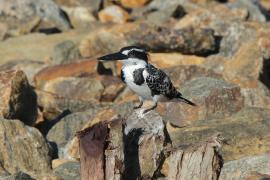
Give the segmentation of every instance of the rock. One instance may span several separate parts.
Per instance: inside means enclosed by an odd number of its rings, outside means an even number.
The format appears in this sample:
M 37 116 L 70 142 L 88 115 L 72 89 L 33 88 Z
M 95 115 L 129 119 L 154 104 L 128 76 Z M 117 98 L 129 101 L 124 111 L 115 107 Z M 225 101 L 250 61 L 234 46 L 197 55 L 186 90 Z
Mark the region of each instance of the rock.
M 219 152 L 222 142 L 222 137 L 218 134 L 212 137 L 208 138 L 205 142 L 201 142 L 192 145 L 188 147 L 184 148 L 173 149 L 169 151 L 167 156 L 162 166 L 163 166 L 161 171 L 166 178 L 171 179 L 177 179 L 181 180 L 190 179 L 198 180 L 205 179 L 218 179 L 223 164 L 223 160 Z
M 181 29 L 177 29 L 175 30 L 169 27 L 165 26 L 157 27 L 138 22 L 136 23 L 129 23 L 129 24 L 113 26 L 112 28 L 107 28 L 91 34 L 81 42 L 80 51 L 83 57 L 100 55 L 120 50 L 124 46 L 135 44 L 140 45 L 149 49 L 155 52 L 179 52 L 184 54 L 201 55 L 208 55 L 212 53 L 216 52 L 217 48 L 216 40 L 214 36 L 214 32 L 210 29 L 191 28 Z
M 0 72 L 0 82 L 1 90 L 0 94 L 1 100 L 1 116 L 7 119 L 18 119 L 25 123 L 29 125 L 33 125 L 36 120 L 37 116 L 37 98 L 35 93 L 33 89 L 29 84 L 26 76 L 24 72 L 20 70 L 16 70 L 18 71 L 14 71 Z
M 94 13 L 98 11 L 100 8 L 102 1 L 100 0 L 54 0 L 56 3 L 62 6 L 69 7 L 87 7 L 85 8 L 90 9 L 90 11 Z
M 263 61 L 261 51 L 260 51 L 258 46 L 255 45 L 257 41 L 250 41 L 240 47 L 242 48 L 240 48 L 232 59 L 232 60 L 225 62 L 224 67 L 224 77 L 229 81 L 234 82 L 238 84 L 242 84 L 242 86 L 249 87 L 255 86 L 253 85 L 255 80 L 259 79 L 260 73 L 263 65 Z M 247 79 L 251 79 L 248 82 Z
M 90 108 L 98 108 L 97 102 L 95 100 L 94 102 L 90 100 L 80 100 L 67 98 L 54 94 L 46 92 L 40 90 L 36 90 L 36 92 L 38 96 L 38 102 L 39 108 L 40 106 L 42 110 L 42 114 L 46 120 L 54 120 L 62 117 L 71 112 L 80 112 L 85 111 Z
M 243 158 L 238 160 L 230 161 L 224 164 L 223 168 L 222 168 L 220 176 L 220 180 L 230 180 L 234 179 L 245 180 L 257 180 L 261 179 L 260 176 L 262 176 L 266 177 L 266 179 L 270 177 L 270 157 L 269 153 L 264 155 L 254 156 Z M 263 174 L 267 174 L 268 175 L 263 175 Z M 256 172 L 258 173 L 254 173 L 254 171 Z M 250 178 L 253 176 L 254 178 Z
M 102 83 L 105 88 L 103 92 L 102 93 L 101 98 L 100 100 L 104 102 L 113 102 L 123 90 L 124 90 L 125 86 L 121 79 L 119 77 L 111 76 L 103 76 L 101 80 Z
M 21 121 L 15 120 L 9 120 L 1 119 L 0 122 L 0 156 L 0 160 L 4 169 L 5 169 L 12 174 L 21 171 L 31 174 L 34 174 L 50 172 L 51 168 L 51 159 L 48 145 L 47 145 L 46 141 L 39 131 L 35 128 L 24 125 Z
M 79 6 L 77 7 L 62 7 L 67 13 L 72 25 L 75 29 L 85 29 L 96 21 L 96 19 L 89 8 L 88 8 L 84 6 Z
M 185 97 L 189 99 L 197 105 L 196 107 L 181 103 L 172 102 L 166 103 L 165 109 L 162 113 L 166 121 L 168 121 L 175 125 L 180 127 L 192 124 L 194 121 L 207 119 L 227 117 L 241 110 L 244 106 L 244 99 L 240 92 L 240 88 L 236 85 L 230 84 L 222 80 L 212 78 L 208 77 L 198 77 L 200 78 L 195 78 L 189 81 L 183 85 L 180 91 L 183 95 Z
M 7 25 L 3 23 L 0 23 L 0 41 L 1 41 L 5 39 L 7 35 L 8 29 Z
M 60 158 L 52 160 L 52 168 L 54 169 L 61 165 L 66 163 L 69 162 L 76 162 L 78 161 L 74 161 L 66 159 L 61 159 Z
M 263 55 L 264 59 L 270 59 L 270 50 L 269 52 L 270 46 L 270 38 L 268 37 L 263 37 L 259 39 L 258 43 Z M 266 33 L 265 36 L 268 36 L 268 33 Z
M 178 53 L 150 53 L 149 58 L 149 62 L 160 68 L 168 68 L 181 65 L 201 65 L 204 63 L 205 59 L 206 58 L 192 55 L 186 55 Z
M 141 7 L 148 3 L 150 0 L 120 0 L 121 4 L 125 7 L 130 8 L 136 8 Z
M 56 45 L 54 48 L 52 56 L 52 64 L 67 64 L 71 63 L 80 58 L 80 55 L 78 47 L 72 41 L 68 40 L 66 41 L 64 41 Z
M 270 177 L 270 175 L 257 173 L 258 172 L 251 172 L 251 174 L 246 177 L 246 180 L 256 180 L 269 179 Z
M 49 141 L 57 144 L 58 153 L 58 157 L 62 158 L 66 156 L 65 147 L 75 136 L 77 131 L 81 130 L 84 127 L 85 123 L 94 118 L 94 117 L 98 110 L 97 108 L 93 108 L 83 112 L 79 112 L 73 113 L 64 117 L 58 123 L 57 121 L 55 125 L 53 121 L 50 121 L 47 126 L 53 125 L 51 129 L 49 129 L 47 136 L 46 136 Z
M 31 85 L 33 83 L 33 79 L 35 74 L 48 65 L 44 63 L 43 62 L 30 60 L 26 59 L 21 59 L 23 60 L 14 60 L 6 63 L 2 65 L 0 65 L 0 71 L 20 70 L 24 71 Z
M 80 164 L 77 162 L 67 162 L 69 163 L 65 163 L 61 165 L 55 169 L 54 169 L 53 173 L 59 176 L 63 179 L 68 180 L 80 180 Z
M 222 80 L 222 76 L 221 75 L 216 73 L 211 70 L 199 66 L 193 65 L 179 65 L 181 66 L 176 66 L 164 69 L 165 73 L 169 76 L 173 83 L 177 88 L 181 88 L 187 82 L 193 79 L 202 77 L 206 77 L 220 79 Z
M 129 14 L 123 9 L 118 6 L 114 5 L 107 7 L 99 12 L 98 15 L 100 21 L 103 22 L 110 22 L 122 24 L 126 22 L 129 18 Z
M 268 137 L 268 133 L 267 128 L 269 128 L 269 115 L 270 113 L 268 109 L 254 108 L 243 108 L 243 109 L 229 117 L 225 118 L 213 119 L 208 119 L 200 121 L 195 121 L 190 125 L 186 127 L 180 128 L 175 128 L 168 125 L 167 128 L 169 134 L 174 145 L 175 146 L 191 144 L 195 141 L 199 141 L 205 137 L 215 132 L 221 132 L 224 138 L 228 140 L 229 145 L 225 145 L 222 149 L 222 155 L 225 161 L 239 159 L 248 156 L 264 154 L 269 152 L 269 138 L 261 138 L 264 137 Z
M 101 97 L 104 87 L 98 79 L 85 77 L 77 78 L 79 77 L 60 77 L 62 78 L 57 78 L 53 80 L 49 81 L 44 85 L 43 90 L 57 95 L 61 97 L 70 98 L 68 99 L 86 100 L 90 101 L 92 100 L 96 100 L 98 101 Z
M 86 34 L 87 33 L 82 31 L 80 32 L 73 31 L 70 31 L 61 33 L 55 34 L 53 34 L 48 36 L 44 34 L 38 33 L 34 33 L 18 37 L 16 37 L 10 38 L 4 41 L 0 42 L 0 48 L 1 64 L 3 64 L 13 60 L 20 59 L 26 59 L 43 61 L 45 59 L 49 59 L 49 58 L 53 51 L 53 49 L 55 45 L 64 41 L 69 40 L 73 41 L 74 43 L 78 43 Z M 13 47 L 11 48 L 6 48 L 8 47 Z
M 270 108 L 269 104 L 270 102 L 270 92 L 268 88 L 262 83 L 258 81 L 254 84 L 254 87 L 242 87 L 241 89 L 241 93 L 244 97 L 244 102 L 245 106 L 250 107 L 266 108 Z M 252 80 L 248 80 L 251 81 L 252 83 Z
M 4 168 L 0 162 L 0 178 L 2 176 L 6 176 L 10 174 L 4 169 Z
M 189 28 L 183 29 L 172 30 L 167 27 L 151 27 L 146 25 L 144 28 L 143 24 L 139 31 L 135 30 L 127 33 L 127 38 L 129 38 L 131 42 L 145 46 L 154 51 L 177 51 L 186 54 L 200 55 L 204 55 L 212 53 L 216 51 L 216 43 L 214 35 L 214 32 L 210 29 Z
M 160 11 L 154 10 L 152 13 L 151 11 L 147 13 L 142 14 L 141 17 L 144 18 L 145 18 L 146 15 L 146 22 L 150 24 L 155 24 L 153 25 L 161 26 L 165 24 L 169 24 L 170 23 L 175 21 L 173 20 L 180 19 L 185 16 L 186 13 L 183 7 L 180 5 L 174 6 L 176 5 L 173 5 L 168 7 L 167 8 Z
M 9 176 L 1 177 L 2 180 L 34 180 L 31 176 L 23 172 L 20 171 L 14 174 Z
M 256 34 L 256 30 L 253 28 L 252 28 L 246 24 L 237 22 L 233 22 L 227 27 L 227 31 L 224 34 L 224 36 L 220 44 L 220 55 L 227 57 L 232 58 L 242 45 L 243 45 L 249 41 L 253 41 L 256 40 L 256 36 L 253 36 Z
M 248 15 L 248 11 L 244 9 L 232 9 L 234 10 L 229 9 L 226 5 L 220 4 L 219 5 L 213 4 L 213 5 L 209 4 L 208 6 L 204 7 L 198 7 L 191 11 L 178 21 L 176 23 L 174 26 L 175 29 L 188 28 L 186 27 L 203 28 L 210 28 L 214 30 L 216 36 L 223 36 L 227 31 L 232 24 L 236 23 L 240 24 L 238 23 L 247 19 Z
M 153 112 L 148 113 L 141 117 L 139 116 L 140 110 L 138 110 L 131 114 L 126 121 L 126 125 L 124 130 L 125 138 L 124 136 L 125 148 L 126 165 L 125 168 L 125 178 L 130 177 L 133 179 L 142 178 L 152 178 L 156 176 L 156 171 L 160 168 L 159 165 L 162 160 L 162 152 L 166 145 L 170 143 L 166 135 L 166 131 L 163 120 L 157 113 Z
M 270 2 L 266 0 L 261 0 L 260 2 L 263 7 L 267 10 L 269 11 L 270 9 Z
M 240 8 L 247 9 L 249 13 L 249 20 L 265 22 L 269 18 L 270 14 L 268 11 L 263 8 L 264 7 L 260 5 L 260 1 L 256 0 L 248 1 L 242 0 L 238 0 L 232 3 L 228 4 L 229 7 L 233 9 L 234 8 Z
M 39 16 L 37 17 L 47 19 L 53 22 L 56 26 L 58 28 L 62 30 L 66 30 L 71 28 L 71 26 L 68 19 L 65 15 L 63 11 L 51 0 L 44 1 L 40 0 L 35 1 L 31 0 L 13 0 L 9 1 L 1 0 L 0 3 L 0 12 L 1 14 L 5 14 L 7 16 L 15 17 L 19 20 L 24 20 L 32 16 Z
M 128 45 L 128 44 L 124 38 L 124 37 L 123 33 L 118 28 L 111 30 L 113 32 L 108 32 L 108 28 L 104 29 L 103 28 L 98 31 L 91 33 L 86 37 L 82 40 L 79 47 L 81 55 L 84 57 L 96 57 L 100 55 L 100 56 L 105 54 L 117 51 L 123 47 Z M 125 25 L 129 26 L 136 27 L 129 24 L 125 24 Z M 124 28 L 121 29 L 122 25 L 120 28 L 122 31 L 123 29 Z M 115 32 L 119 32 L 117 34 L 117 36 Z M 125 27 L 128 28 L 130 27 Z
M 85 61 L 74 63 L 62 65 L 58 65 L 52 66 L 45 68 L 38 72 L 34 78 L 35 86 L 39 88 L 40 89 L 42 89 L 45 84 L 49 81 L 62 77 L 78 77 L 89 76 L 95 74 L 96 74 L 97 68 L 96 70 L 97 65 L 97 61 L 95 60 L 85 60 Z

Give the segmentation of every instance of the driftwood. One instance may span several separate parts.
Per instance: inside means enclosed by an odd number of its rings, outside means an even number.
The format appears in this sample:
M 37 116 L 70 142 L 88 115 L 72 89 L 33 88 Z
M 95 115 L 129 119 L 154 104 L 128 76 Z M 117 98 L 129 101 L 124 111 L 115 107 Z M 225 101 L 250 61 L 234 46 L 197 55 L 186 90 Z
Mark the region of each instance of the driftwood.
M 188 145 L 185 147 L 172 147 L 171 142 L 162 118 L 156 112 L 150 112 L 143 116 L 136 110 L 124 123 L 121 119 L 114 120 L 106 123 L 102 122 L 95 125 L 79 133 L 81 165 L 81 180 L 93 179 L 104 180 L 118 180 L 122 179 L 126 180 L 147 179 L 160 179 L 158 178 L 186 180 L 188 179 L 197 180 L 217 180 L 223 163 L 222 158 L 219 153 L 222 141 L 221 135 L 217 134 L 203 142 L 201 142 L 196 145 Z

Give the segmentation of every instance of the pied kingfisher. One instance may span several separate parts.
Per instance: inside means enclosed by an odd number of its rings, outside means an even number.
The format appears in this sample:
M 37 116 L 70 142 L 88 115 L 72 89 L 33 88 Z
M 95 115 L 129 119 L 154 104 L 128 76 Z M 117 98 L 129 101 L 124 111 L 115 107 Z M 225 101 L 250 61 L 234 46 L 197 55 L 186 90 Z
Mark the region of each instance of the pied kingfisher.
M 180 92 L 174 87 L 169 77 L 161 70 L 148 63 L 148 54 L 145 49 L 135 46 L 129 46 L 123 48 L 118 52 L 111 54 L 106 55 L 98 58 L 98 60 L 108 61 L 115 60 L 123 60 L 123 66 L 121 70 L 121 78 L 126 85 L 134 92 L 139 96 L 139 100 L 140 102 L 138 106 L 134 106 L 134 109 L 141 108 L 143 104 L 144 100 L 151 100 L 155 103 L 149 108 L 144 110 L 143 114 L 148 112 L 156 108 L 159 101 L 161 102 L 172 101 L 172 100 L 184 102 L 195 107 L 194 103 L 184 98 Z

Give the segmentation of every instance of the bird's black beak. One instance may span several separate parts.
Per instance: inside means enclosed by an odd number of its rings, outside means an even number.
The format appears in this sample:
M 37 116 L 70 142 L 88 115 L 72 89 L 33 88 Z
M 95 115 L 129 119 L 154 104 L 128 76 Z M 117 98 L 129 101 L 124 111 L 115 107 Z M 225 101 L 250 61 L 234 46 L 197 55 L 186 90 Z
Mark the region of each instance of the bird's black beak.
M 119 52 L 111 54 L 110 54 L 97 58 L 99 60 L 103 60 L 110 61 L 119 60 L 128 59 L 128 56 L 123 54 Z

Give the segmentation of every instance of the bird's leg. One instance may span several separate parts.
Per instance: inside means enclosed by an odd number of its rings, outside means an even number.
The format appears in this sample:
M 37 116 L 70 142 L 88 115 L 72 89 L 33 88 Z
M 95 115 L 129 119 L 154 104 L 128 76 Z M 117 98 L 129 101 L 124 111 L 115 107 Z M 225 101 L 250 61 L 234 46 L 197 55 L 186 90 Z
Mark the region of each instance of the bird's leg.
M 133 109 L 137 109 L 142 107 L 143 104 L 143 100 L 140 96 L 139 99 L 139 105 L 133 107 Z
M 158 103 L 156 102 L 154 102 L 154 105 L 149 108 L 144 110 L 143 113 L 144 114 L 155 109 L 157 107 Z

